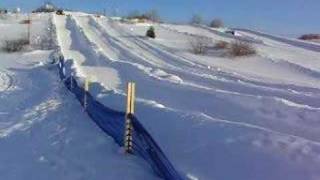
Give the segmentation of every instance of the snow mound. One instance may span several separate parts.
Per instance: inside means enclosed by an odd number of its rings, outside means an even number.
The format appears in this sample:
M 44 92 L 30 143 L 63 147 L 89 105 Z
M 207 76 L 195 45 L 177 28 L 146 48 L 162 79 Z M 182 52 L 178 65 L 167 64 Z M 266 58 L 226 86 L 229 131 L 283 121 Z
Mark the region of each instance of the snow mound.
M 288 45 L 245 33 L 241 31 L 242 36 L 237 38 L 213 29 L 195 26 L 162 24 L 155 26 L 159 39 L 152 40 L 144 38 L 147 27 L 143 25 L 127 24 L 102 18 L 72 14 L 66 21 L 59 17 L 61 24 L 59 31 L 69 33 L 68 40 L 61 36 L 60 40 L 66 59 L 73 59 L 78 65 L 75 70 L 85 70 L 86 75 L 95 76 L 95 80 L 105 86 L 102 82 L 114 81 L 112 74 L 116 74 L 119 84 L 99 97 L 101 101 L 116 109 L 124 109 L 126 82 L 133 81 L 138 85 L 137 98 L 137 115 L 160 144 L 173 162 L 190 179 L 246 179 L 250 180 L 261 179 L 308 179 L 312 176 L 318 176 L 320 145 L 318 141 L 320 135 L 319 130 L 319 89 L 320 67 L 318 53 Z M 252 42 L 259 51 L 258 56 L 235 59 L 221 56 L 214 51 L 202 56 L 192 54 L 189 50 L 189 39 L 195 36 L 203 36 L 216 41 L 223 40 L 229 42 L 239 38 Z M 76 51 L 74 56 L 67 57 L 65 52 Z M 264 173 L 246 174 L 251 171 Z M 229 168 L 238 165 L 237 170 Z M 102 73 L 102 67 L 107 71 Z M 40 161 L 45 160 L 39 156 Z M 245 167 L 242 162 L 247 162 Z
M 160 79 L 165 79 L 172 82 L 177 83 L 181 83 L 184 81 L 181 78 L 175 75 L 169 74 L 164 71 L 159 69 L 154 69 L 156 70 L 152 70 L 151 73 L 154 76 L 159 78 Z
M 285 99 L 277 98 L 278 101 L 288 106 L 294 107 L 297 108 L 299 108 L 313 110 L 320 110 L 320 108 L 312 107 L 308 105 L 300 104 L 290 101 Z
M 12 87 L 13 85 L 13 80 L 12 76 L 7 73 L 3 72 L 0 71 L 0 92 L 6 91 Z
M 130 65 L 133 65 L 137 67 L 139 69 L 143 71 L 150 76 L 159 80 L 165 80 L 174 83 L 180 84 L 184 81 L 179 77 L 175 75 L 171 74 L 170 74 L 160 69 L 151 69 L 153 68 L 143 66 L 143 65 L 133 63 Z

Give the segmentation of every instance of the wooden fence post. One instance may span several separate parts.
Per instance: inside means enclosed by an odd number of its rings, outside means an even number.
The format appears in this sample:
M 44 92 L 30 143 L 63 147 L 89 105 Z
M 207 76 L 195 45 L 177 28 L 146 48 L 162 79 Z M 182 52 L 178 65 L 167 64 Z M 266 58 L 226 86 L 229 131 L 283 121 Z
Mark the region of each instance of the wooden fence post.
M 89 92 L 89 87 L 90 83 L 89 78 L 86 78 L 85 80 L 84 87 L 84 91 L 85 89 L 84 94 L 84 104 L 83 102 L 84 110 L 88 109 L 87 108 L 87 104 L 88 106 L 87 101 L 87 92 Z
M 73 77 L 74 79 L 73 75 L 74 77 L 73 73 L 73 71 L 70 76 L 70 89 L 72 92 L 73 88 Z
M 130 118 L 131 118 L 130 116 L 134 114 L 135 93 L 135 83 L 130 82 L 128 83 L 127 96 L 127 106 L 125 120 L 125 135 L 124 142 L 125 152 L 128 153 L 132 153 L 132 145 L 133 147 L 132 140 L 132 134 L 133 128 L 132 123 Z
M 27 20 L 28 24 L 27 22 L 28 28 L 28 41 L 30 46 L 31 42 L 31 24 L 32 22 L 30 12 L 28 15 L 28 22 Z

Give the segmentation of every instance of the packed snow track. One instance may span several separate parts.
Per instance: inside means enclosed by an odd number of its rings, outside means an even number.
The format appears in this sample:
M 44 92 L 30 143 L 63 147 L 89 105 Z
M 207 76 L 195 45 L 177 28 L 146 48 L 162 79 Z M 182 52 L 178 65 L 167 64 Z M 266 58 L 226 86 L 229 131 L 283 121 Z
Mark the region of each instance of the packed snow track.
M 98 180 L 113 179 L 130 179 L 134 180 L 143 179 L 157 179 L 147 164 L 136 157 L 124 155 L 120 147 L 95 124 L 83 110 L 78 101 L 67 90 L 59 79 L 57 66 L 51 62 L 56 53 L 56 49 L 45 50 L 33 42 L 30 46 L 21 52 L 11 53 L 0 51 L 0 169 L 1 179 L 12 180 L 19 180 L 30 179 L 39 180 L 43 179 L 52 180 L 60 179 L 65 180 L 92 179 Z M 32 36 L 37 38 L 41 42 L 43 38 L 49 38 L 55 32 L 48 32 L 50 21 L 51 23 L 52 14 L 32 14 L 33 24 Z M 15 30 L 14 33 L 23 34 L 24 30 L 18 22 L 29 17 L 22 14 L 17 19 L 11 17 L 0 19 L 0 25 L 6 22 L 6 28 Z M 11 31 L 5 31 L 1 31 L 0 44 L 2 44 L 2 38 L 15 38 Z M 12 28 L 17 26 L 20 28 Z
M 287 44 L 263 37 L 256 37 L 251 34 L 245 34 L 257 43 L 253 44 L 259 52 L 256 56 L 240 58 L 229 58 L 220 56 L 221 52 L 214 51 L 206 55 L 199 56 L 191 53 L 189 39 L 202 35 L 213 41 L 223 40 L 231 43 L 235 39 L 206 28 L 184 25 L 138 23 L 134 24 L 123 23 L 104 17 L 99 18 L 83 13 L 71 13 L 69 17 L 55 16 L 59 44 L 66 59 L 72 59 L 78 75 L 91 78 L 94 85 L 91 91 L 101 102 L 114 109 L 123 110 L 126 96 L 126 82 L 133 81 L 137 83 L 137 116 L 148 129 L 179 171 L 186 174 L 190 179 L 277 179 L 311 179 L 319 176 L 319 163 L 317 153 L 320 149 L 319 117 L 320 113 L 320 74 L 317 69 L 320 65 L 319 53 Z M 151 24 L 156 28 L 157 39 L 149 39 L 144 37 L 146 30 Z M 249 171 L 264 173 L 250 175 Z M 230 174 L 230 167 L 235 167 Z M 247 166 L 241 166 L 244 161 Z
M 51 64 L 53 57 L 62 54 L 80 84 L 86 77 L 91 81 L 90 92 L 99 102 L 114 110 L 124 111 L 126 106 L 127 91 L 127 82 L 134 81 L 137 87 L 135 114 L 178 171 L 189 179 L 268 180 L 320 180 L 320 52 L 309 48 L 299 41 L 289 42 L 272 36 L 251 31 L 238 31 L 246 38 L 250 39 L 257 51 L 256 55 L 236 58 L 225 55 L 226 50 L 209 49 L 207 54 L 199 55 L 193 54 L 189 42 L 200 36 L 213 42 L 222 41 L 232 43 L 236 38 L 213 29 L 187 25 L 143 23 L 126 23 L 106 17 L 97 17 L 93 15 L 79 12 L 67 12 L 66 17 L 52 14 L 33 14 L 32 36 L 36 40 L 25 51 L 14 53 L 0 52 L 0 150 L 0 168 L 1 178 L 9 180 L 36 179 L 135 179 L 158 179 L 150 167 L 142 158 L 124 155 L 121 148 L 95 124 L 83 110 L 73 95 L 67 91 L 59 79 L 56 66 Z M 9 16 L 0 20 L 2 24 L 0 43 L 8 38 L 14 38 L 17 32 L 23 34 L 25 26 L 18 23 L 27 16 L 17 17 Z M 151 25 L 155 28 L 157 37 L 153 39 L 145 38 L 145 32 Z M 42 39 L 50 39 L 51 47 L 43 48 Z

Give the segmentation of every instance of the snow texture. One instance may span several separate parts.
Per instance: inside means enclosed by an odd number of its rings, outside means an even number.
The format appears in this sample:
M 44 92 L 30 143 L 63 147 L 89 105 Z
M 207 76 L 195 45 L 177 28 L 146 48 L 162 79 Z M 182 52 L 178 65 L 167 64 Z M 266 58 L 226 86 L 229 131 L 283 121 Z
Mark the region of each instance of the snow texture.
M 213 43 L 220 40 L 232 42 L 238 38 L 228 35 L 215 29 L 185 25 L 163 24 L 127 24 L 104 17 L 98 18 L 92 15 L 83 13 L 68 13 L 70 16 L 42 15 L 34 15 L 39 28 L 34 27 L 33 37 L 47 35 L 46 26 L 57 32 L 50 35 L 60 48 L 54 46 L 54 50 L 45 50 L 34 44 L 30 51 L 11 54 L 0 52 L 0 146 L 3 152 L 0 156 L 0 172 L 4 179 L 85 179 L 157 179 L 151 169 L 142 159 L 123 155 L 113 141 L 108 137 L 81 112 L 81 107 L 61 86 L 56 73 L 48 64 L 48 59 L 59 51 L 65 58 L 73 61 L 73 67 L 79 79 L 89 78 L 93 83 L 89 91 L 98 100 L 109 107 L 121 111 L 125 109 L 127 82 L 134 81 L 137 85 L 136 115 L 180 173 L 185 174 L 189 179 L 268 180 L 316 180 L 320 178 L 320 52 L 303 42 L 247 30 L 237 30 L 241 37 L 251 42 L 257 50 L 257 56 L 234 58 L 223 56 L 223 51 L 212 49 L 206 55 L 194 55 L 190 49 L 190 39 L 200 36 L 205 37 Z M 8 34 L 0 38 L 1 43 L 6 38 L 12 39 L 18 34 L 23 35 L 25 31 L 14 17 L 0 20 L 0 32 Z M 155 27 L 157 39 L 149 39 L 144 36 L 150 25 Z

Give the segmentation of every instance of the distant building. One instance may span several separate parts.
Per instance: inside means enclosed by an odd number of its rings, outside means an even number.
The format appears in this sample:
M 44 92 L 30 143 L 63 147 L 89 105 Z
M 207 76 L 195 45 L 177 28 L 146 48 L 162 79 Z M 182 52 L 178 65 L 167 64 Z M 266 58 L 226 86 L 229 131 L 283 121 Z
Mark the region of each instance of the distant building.
M 121 17 L 108 17 L 112 20 L 117 21 L 122 21 L 124 19 Z
M 51 3 L 48 2 L 46 3 L 40 7 L 33 11 L 33 13 L 38 13 L 43 12 L 47 13 L 50 12 L 54 12 L 58 10 L 58 8 Z
M 127 21 L 125 22 L 133 24 L 142 23 L 148 23 L 152 22 L 152 21 L 146 18 L 130 18 L 132 19 L 127 19 Z

